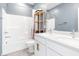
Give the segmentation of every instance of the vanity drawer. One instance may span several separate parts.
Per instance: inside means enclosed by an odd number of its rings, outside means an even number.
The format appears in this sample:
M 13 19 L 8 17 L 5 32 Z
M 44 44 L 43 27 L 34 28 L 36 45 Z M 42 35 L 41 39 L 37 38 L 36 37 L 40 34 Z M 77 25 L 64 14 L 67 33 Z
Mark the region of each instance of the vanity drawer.
M 41 43 L 46 45 L 46 40 L 41 36 L 35 36 L 35 40 L 41 42 Z
M 55 42 L 56 41 L 46 39 L 47 43 L 47 47 L 52 49 L 59 53 L 60 55 L 65 56 L 79 56 L 79 50 L 77 50 L 71 47 L 63 45 L 63 44 Z
M 47 48 L 47 56 L 60 56 L 57 52 L 49 48 Z

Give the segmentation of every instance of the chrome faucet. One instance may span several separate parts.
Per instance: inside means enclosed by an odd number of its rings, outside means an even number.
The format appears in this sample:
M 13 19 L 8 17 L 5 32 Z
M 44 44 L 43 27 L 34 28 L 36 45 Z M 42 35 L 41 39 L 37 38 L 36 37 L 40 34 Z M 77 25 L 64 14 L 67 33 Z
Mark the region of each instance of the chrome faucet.
M 50 27 L 49 32 L 50 33 L 52 33 L 52 29 Z
M 75 38 L 75 31 L 73 29 L 72 34 L 72 38 Z

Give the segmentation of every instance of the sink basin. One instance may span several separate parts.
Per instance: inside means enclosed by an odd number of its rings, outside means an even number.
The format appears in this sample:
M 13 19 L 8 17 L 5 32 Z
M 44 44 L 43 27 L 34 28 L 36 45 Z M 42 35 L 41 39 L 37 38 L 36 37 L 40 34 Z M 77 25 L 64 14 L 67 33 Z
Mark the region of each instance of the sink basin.
M 63 34 L 53 33 L 49 34 L 51 33 L 40 33 L 39 35 L 44 37 L 53 38 L 72 38 L 72 36 L 67 35 Z

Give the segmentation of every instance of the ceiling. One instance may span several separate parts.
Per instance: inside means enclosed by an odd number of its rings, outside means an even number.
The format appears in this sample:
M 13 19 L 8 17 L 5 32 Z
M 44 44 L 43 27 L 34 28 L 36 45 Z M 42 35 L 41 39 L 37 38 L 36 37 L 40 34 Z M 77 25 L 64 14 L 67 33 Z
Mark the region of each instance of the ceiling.
M 28 3 L 28 4 L 33 6 L 35 3 Z
M 61 4 L 62 3 L 51 3 L 47 5 L 47 10 L 50 10 L 55 7 Z
M 60 4 L 62 3 L 27 3 L 33 7 L 33 9 L 39 9 L 50 10 Z

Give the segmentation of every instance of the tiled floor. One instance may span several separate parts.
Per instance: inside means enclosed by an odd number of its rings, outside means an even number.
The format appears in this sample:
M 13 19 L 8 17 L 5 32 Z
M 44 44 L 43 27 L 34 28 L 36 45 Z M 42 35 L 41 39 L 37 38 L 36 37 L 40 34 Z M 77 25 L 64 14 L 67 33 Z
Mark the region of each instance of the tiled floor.
M 26 49 L 25 49 L 15 52 L 5 55 L 6 56 L 33 56 L 35 54 L 31 53 L 28 53 L 28 50 Z

